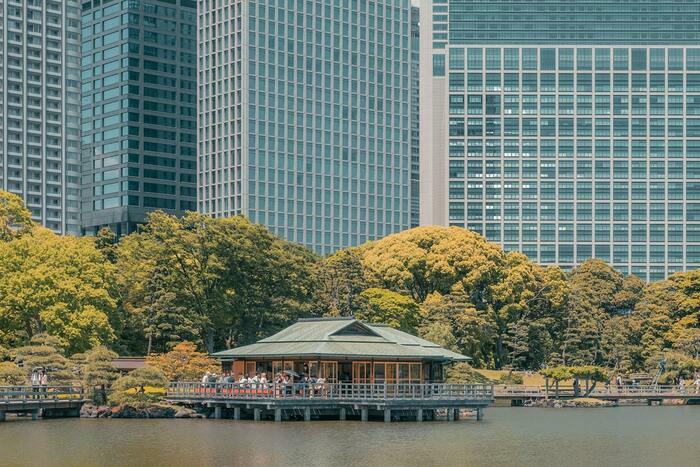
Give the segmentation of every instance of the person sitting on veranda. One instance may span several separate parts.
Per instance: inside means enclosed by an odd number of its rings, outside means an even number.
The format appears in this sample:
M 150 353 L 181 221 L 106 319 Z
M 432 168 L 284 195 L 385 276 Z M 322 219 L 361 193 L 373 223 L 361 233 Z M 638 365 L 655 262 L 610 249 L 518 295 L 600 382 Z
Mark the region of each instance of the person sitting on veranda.
M 203 376 L 201 380 L 202 386 L 205 387 L 209 381 L 210 379 L 211 374 L 208 370 Z

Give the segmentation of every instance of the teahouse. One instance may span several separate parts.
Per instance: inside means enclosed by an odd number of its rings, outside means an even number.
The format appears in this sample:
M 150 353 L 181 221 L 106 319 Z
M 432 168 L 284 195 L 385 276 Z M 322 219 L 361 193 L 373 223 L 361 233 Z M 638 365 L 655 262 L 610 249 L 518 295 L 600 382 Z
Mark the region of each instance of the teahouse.
M 322 378 L 329 383 L 414 384 L 444 381 L 444 366 L 454 362 L 471 360 L 465 356 L 440 347 L 436 344 L 382 324 L 369 324 L 350 317 L 302 319 L 274 335 L 256 343 L 216 353 L 212 355 L 221 360 L 223 371 L 237 377 L 242 374 L 248 377 L 264 373 L 275 375 L 286 371 L 314 378 Z
M 385 325 L 368 323 L 346 317 L 303 319 L 272 336 L 256 343 L 212 354 L 222 362 L 222 373 L 227 376 L 218 382 L 174 382 L 169 387 L 167 399 L 173 403 L 214 408 L 214 418 L 251 418 L 256 421 L 268 418 L 278 421 L 294 419 L 333 418 L 343 420 L 355 418 L 365 421 L 373 417 L 387 421 L 409 419 L 418 421 L 436 419 L 441 412 L 450 420 L 458 419 L 463 410 L 472 411 L 481 420 L 483 409 L 493 401 L 493 387 L 489 385 L 444 383 L 446 365 L 470 359 L 433 343 Z

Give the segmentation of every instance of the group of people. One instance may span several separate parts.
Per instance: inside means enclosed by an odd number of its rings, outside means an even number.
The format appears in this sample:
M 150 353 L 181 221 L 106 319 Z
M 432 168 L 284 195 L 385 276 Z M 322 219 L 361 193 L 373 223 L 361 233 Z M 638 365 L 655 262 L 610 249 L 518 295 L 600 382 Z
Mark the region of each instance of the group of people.
M 638 386 L 639 382 L 634 379 L 632 379 L 627 385 L 620 374 L 615 377 L 615 384 L 618 393 L 623 392 L 628 385 L 634 387 Z M 684 378 L 680 377 L 676 380 L 678 391 L 681 393 L 685 393 L 687 388 L 687 382 Z M 700 394 L 700 373 L 696 374 L 692 383 L 692 387 L 694 387 L 694 394 Z M 611 392 L 611 386 L 610 381 L 606 381 L 606 388 L 607 392 Z
M 48 386 L 48 376 L 47 372 L 43 369 L 34 369 L 30 377 L 30 381 L 32 386 Z
M 250 389 L 266 389 L 274 386 L 281 387 L 287 386 L 291 387 L 294 384 L 305 386 L 310 390 L 310 395 L 321 392 L 326 382 L 325 378 L 317 378 L 312 376 L 304 375 L 297 381 L 295 382 L 293 377 L 286 373 L 277 373 L 273 379 L 269 380 L 265 372 L 248 376 L 241 374 L 237 377 L 230 373 L 223 373 L 219 375 L 207 371 L 202 377 L 201 382 L 203 387 L 216 384 L 231 384 L 241 388 Z

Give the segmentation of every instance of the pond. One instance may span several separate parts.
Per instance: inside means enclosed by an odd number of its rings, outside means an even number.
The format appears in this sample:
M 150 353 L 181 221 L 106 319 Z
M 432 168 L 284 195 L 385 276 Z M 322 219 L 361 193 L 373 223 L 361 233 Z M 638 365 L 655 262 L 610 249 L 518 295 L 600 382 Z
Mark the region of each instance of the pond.
M 525 466 L 534 465 L 587 466 L 698 465 L 700 457 L 700 406 L 652 407 L 647 406 L 585 409 L 491 408 L 486 410 L 484 421 L 383 423 L 350 421 L 292 422 L 281 423 L 223 420 L 181 420 L 67 419 L 34 421 L 15 419 L 0 425 L 0 464 L 4 466 L 103 465 L 137 465 L 152 466 L 203 465 L 207 466 L 238 465 L 368 466 L 413 465 Z

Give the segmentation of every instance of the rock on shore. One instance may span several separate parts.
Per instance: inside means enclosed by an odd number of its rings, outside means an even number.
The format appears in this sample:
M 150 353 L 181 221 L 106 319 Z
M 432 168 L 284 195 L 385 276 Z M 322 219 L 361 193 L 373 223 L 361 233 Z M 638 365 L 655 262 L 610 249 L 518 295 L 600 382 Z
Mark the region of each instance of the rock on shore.
M 575 407 L 579 408 L 581 407 L 585 408 L 598 407 L 611 407 L 615 406 L 615 402 L 589 398 L 575 398 L 577 399 L 559 400 L 551 399 L 547 401 L 543 400 L 533 403 L 531 406 L 557 408 L 570 408 Z
M 109 406 L 97 406 L 93 404 L 84 404 L 80 413 L 81 418 L 206 418 L 204 415 L 192 409 L 164 404 L 157 404 L 146 407 L 133 407 L 128 405 L 111 407 Z

